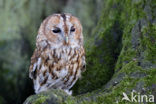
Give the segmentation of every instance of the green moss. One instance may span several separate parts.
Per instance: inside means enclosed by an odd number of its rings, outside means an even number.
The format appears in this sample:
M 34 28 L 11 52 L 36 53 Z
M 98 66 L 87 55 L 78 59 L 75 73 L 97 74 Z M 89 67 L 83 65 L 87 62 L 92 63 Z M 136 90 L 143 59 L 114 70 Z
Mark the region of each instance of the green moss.
M 155 61 L 156 57 L 156 53 L 155 55 L 156 51 L 156 46 L 155 48 L 156 44 L 156 39 L 155 41 L 156 37 L 156 34 L 155 36 L 156 30 L 156 25 L 148 24 L 147 26 L 142 29 L 143 34 L 146 34 L 141 38 L 143 38 L 141 42 L 142 42 L 142 47 L 147 50 L 145 50 L 145 55 L 147 60 L 151 60 L 153 62 L 151 63 L 156 63 L 156 59 Z
M 37 99 L 33 102 L 31 103 L 34 104 L 41 104 L 45 102 L 49 97 L 47 96 L 39 95 Z
M 153 68 L 149 69 L 145 72 L 149 74 L 147 75 L 149 76 L 145 77 L 144 81 L 146 82 L 146 86 L 151 86 L 155 84 L 156 84 L 156 68 Z

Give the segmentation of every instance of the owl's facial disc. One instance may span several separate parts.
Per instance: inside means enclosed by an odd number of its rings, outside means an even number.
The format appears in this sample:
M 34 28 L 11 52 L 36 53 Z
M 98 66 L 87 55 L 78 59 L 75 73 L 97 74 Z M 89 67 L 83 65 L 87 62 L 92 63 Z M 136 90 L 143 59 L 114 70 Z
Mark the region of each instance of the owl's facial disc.
M 51 44 L 52 45 L 58 44 L 55 46 L 60 47 L 65 45 L 67 46 L 74 47 L 78 47 L 83 44 L 83 40 L 82 27 L 79 20 L 75 17 L 67 14 L 56 14 L 52 15 L 49 19 L 47 18 L 45 29 L 45 34 L 48 40 Z

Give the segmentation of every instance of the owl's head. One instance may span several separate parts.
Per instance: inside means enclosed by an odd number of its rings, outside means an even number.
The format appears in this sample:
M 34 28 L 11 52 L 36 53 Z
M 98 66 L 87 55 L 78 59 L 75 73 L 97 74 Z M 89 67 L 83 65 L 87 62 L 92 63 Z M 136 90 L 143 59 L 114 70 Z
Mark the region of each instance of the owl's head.
M 82 26 L 79 20 L 75 17 L 69 14 L 53 14 L 45 19 L 41 25 L 38 33 L 37 40 L 37 45 L 46 45 L 46 43 L 44 41 L 46 40 L 52 47 L 57 48 L 61 47 L 61 46 L 78 47 L 82 45 L 83 45 L 83 41 Z

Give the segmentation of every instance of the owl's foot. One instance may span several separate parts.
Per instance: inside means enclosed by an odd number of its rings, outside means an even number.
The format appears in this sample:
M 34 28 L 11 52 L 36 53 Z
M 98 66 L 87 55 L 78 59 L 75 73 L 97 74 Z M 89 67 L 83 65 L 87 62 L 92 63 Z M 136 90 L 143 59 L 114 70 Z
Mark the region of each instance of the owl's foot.
M 70 90 L 64 90 L 68 95 L 72 95 L 72 90 L 68 91 Z

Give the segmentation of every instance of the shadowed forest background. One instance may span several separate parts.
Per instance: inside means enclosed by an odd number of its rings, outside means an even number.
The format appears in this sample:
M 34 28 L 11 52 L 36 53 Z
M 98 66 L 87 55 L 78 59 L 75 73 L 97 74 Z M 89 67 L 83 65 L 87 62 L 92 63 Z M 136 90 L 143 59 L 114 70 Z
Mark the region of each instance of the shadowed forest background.
M 26 100 L 27 104 L 41 104 L 45 102 L 49 104 L 48 101 L 56 102 L 60 104 L 72 104 L 79 103 L 90 104 L 88 103 L 100 104 L 104 102 L 107 104 L 112 104 L 121 100 L 123 91 L 129 93 L 134 89 L 142 94 L 152 94 L 156 97 L 156 4 L 155 0 L 0 0 L 0 104 L 21 104 Z M 81 79 L 72 88 L 74 97 L 65 97 L 57 92 L 55 93 L 64 100 L 59 99 L 52 101 L 55 97 L 49 94 L 40 96 L 34 95 L 31 99 L 30 95 L 34 94 L 32 80 L 29 79 L 28 75 L 28 71 L 32 54 L 35 47 L 36 36 L 41 22 L 48 16 L 54 13 L 64 13 L 70 13 L 79 18 L 83 26 L 84 42 L 86 53 L 87 65 L 86 67 L 87 71 L 83 74 Z M 124 104 L 128 104 L 127 102 L 123 102 Z

